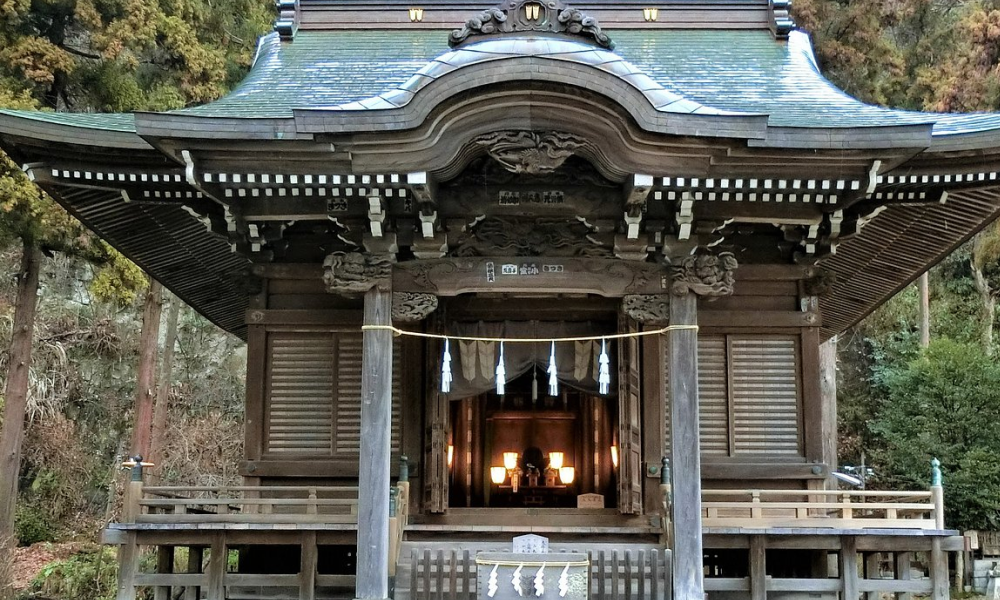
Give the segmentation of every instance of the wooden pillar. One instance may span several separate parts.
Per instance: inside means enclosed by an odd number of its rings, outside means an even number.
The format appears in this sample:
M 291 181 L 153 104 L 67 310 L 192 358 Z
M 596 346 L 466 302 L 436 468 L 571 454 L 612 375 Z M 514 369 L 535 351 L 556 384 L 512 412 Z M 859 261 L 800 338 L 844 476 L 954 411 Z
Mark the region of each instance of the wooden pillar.
M 174 546 L 157 546 L 157 573 L 164 574 L 168 574 L 173 573 L 174 557 Z M 156 586 L 154 593 L 154 600 L 171 600 L 171 587 L 169 586 Z
M 843 593 L 841 600 L 858 600 L 859 594 L 857 541 L 854 536 L 843 536 L 840 554 L 840 563 L 839 568 Z
M 864 569 L 864 579 L 880 579 L 879 570 L 879 560 L 880 554 L 877 552 L 869 552 L 863 555 Z M 879 600 L 881 594 L 875 591 L 865 592 L 865 600 Z
M 932 587 L 931 600 L 948 600 L 950 592 L 949 587 L 948 562 L 948 555 L 942 548 L 942 537 L 936 536 L 931 539 L 931 560 L 930 571 Z
M 766 557 L 766 551 L 765 536 L 759 535 L 751 535 L 749 541 L 749 568 L 751 600 L 766 600 L 767 594 Z
M 302 533 L 301 543 L 299 585 L 299 600 L 315 600 L 316 594 L 317 558 L 318 560 L 317 538 L 316 531 Z
M 119 570 L 117 600 L 134 600 L 136 596 L 135 581 L 139 564 L 139 553 L 136 531 L 128 531 L 125 535 L 125 541 L 118 549 Z
M 704 600 L 700 456 L 698 401 L 698 338 L 696 329 L 676 329 L 669 332 L 669 388 L 670 394 L 673 515 L 674 599 L 679 600 Z M 672 296 L 670 304 L 670 325 L 697 325 L 697 296 L 691 292 Z
M 894 575 L 896 580 L 905 581 L 909 581 L 911 578 L 910 568 L 911 570 L 911 552 L 894 552 Z M 908 592 L 897 594 L 897 600 L 911 600 L 912 594 Z
M 204 548 L 201 546 L 188 546 L 188 558 L 186 568 L 187 574 L 200 574 L 202 570 Z M 195 585 L 189 585 L 184 588 L 183 600 L 199 600 L 200 596 L 200 587 Z
M 207 583 L 206 596 L 207 600 L 225 600 L 225 583 L 224 578 L 227 565 L 227 549 L 224 538 L 224 534 L 220 533 L 213 534 L 207 571 Z
M 830 472 L 836 471 L 838 465 L 837 446 L 837 377 L 836 373 L 837 347 L 837 338 L 834 337 L 819 345 L 819 368 L 820 372 L 821 420 L 820 434 L 822 438 L 822 454 L 821 459 L 827 466 Z
M 363 600 L 382 600 L 388 598 L 388 560 L 391 400 L 392 378 L 392 334 L 390 330 L 368 329 L 363 334 L 361 437 L 359 472 L 359 504 L 356 597 Z M 366 293 L 364 303 L 364 325 L 369 326 L 391 326 L 391 291 L 379 289 L 376 285 Z

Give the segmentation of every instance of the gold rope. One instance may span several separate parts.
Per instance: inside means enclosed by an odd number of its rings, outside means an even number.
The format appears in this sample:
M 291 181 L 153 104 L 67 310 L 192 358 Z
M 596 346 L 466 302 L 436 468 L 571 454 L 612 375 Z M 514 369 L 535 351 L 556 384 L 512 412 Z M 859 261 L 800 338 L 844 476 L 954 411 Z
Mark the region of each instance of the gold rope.
M 681 330 L 688 330 L 697 332 L 699 328 L 697 325 L 672 325 L 654 330 L 593 336 L 564 337 L 560 338 L 503 338 L 455 336 L 403 330 L 391 325 L 362 325 L 362 331 L 388 330 L 399 336 L 408 336 L 435 339 L 448 340 L 518 343 L 561 342 L 594 341 L 633 338 L 655 335 L 661 335 L 670 331 Z
M 561 558 L 573 553 L 555 553 L 547 555 L 554 558 L 550 560 L 543 560 L 509 561 L 489 558 L 476 557 L 476 565 L 492 566 L 494 565 L 508 567 L 531 567 L 548 566 L 557 569 L 562 566 L 581 567 L 586 567 L 590 564 L 588 559 Z M 525 578 L 530 580 L 534 577 L 529 574 L 525 574 Z

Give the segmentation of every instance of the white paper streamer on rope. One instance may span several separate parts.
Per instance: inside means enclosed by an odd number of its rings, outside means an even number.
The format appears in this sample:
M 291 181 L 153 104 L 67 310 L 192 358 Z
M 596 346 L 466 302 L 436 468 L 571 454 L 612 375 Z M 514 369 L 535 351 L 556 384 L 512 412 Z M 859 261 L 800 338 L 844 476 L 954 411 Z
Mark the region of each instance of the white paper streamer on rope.
M 608 394 L 610 390 L 610 382 L 611 382 L 609 365 L 610 361 L 606 349 L 606 340 L 602 339 L 601 350 L 598 361 L 599 365 L 598 379 L 599 387 L 599 392 L 602 394 Z
M 544 580 L 544 573 L 545 563 L 543 562 L 536 574 L 534 578 L 534 587 L 535 591 L 534 595 L 537 597 L 541 597 L 545 593 Z
M 488 580 L 488 597 L 493 598 L 499 589 L 497 581 L 497 572 L 499 564 L 495 564 L 490 574 Z
M 505 390 L 506 376 L 504 360 L 504 346 L 502 340 L 499 345 L 500 349 L 498 363 L 496 369 L 496 390 L 498 395 L 505 395 Z
M 558 396 L 558 385 L 557 370 L 555 354 L 555 342 L 553 341 L 550 348 L 550 358 L 547 372 L 549 376 L 548 383 L 548 391 L 550 396 Z
M 521 577 L 521 572 L 523 568 L 523 565 L 519 565 L 515 570 L 512 575 L 511 582 L 513 587 L 515 591 L 518 596 L 524 596 L 523 591 Z
M 445 339 L 442 361 L 441 372 L 441 392 L 445 394 L 450 393 L 451 389 L 451 384 L 453 380 L 452 367 L 451 368 L 452 358 L 450 352 L 450 344 L 448 339 Z

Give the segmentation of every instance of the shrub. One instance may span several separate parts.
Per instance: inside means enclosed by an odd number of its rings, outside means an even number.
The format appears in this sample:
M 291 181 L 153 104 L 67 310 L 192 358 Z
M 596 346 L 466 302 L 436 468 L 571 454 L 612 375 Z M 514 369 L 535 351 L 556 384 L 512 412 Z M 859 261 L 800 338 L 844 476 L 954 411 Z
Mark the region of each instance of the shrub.
M 32 589 L 48 598 L 71 598 L 75 600 L 110 600 L 115 597 L 117 586 L 117 561 L 114 548 L 96 546 L 80 552 L 64 560 L 55 561 L 46 565 L 32 583 Z

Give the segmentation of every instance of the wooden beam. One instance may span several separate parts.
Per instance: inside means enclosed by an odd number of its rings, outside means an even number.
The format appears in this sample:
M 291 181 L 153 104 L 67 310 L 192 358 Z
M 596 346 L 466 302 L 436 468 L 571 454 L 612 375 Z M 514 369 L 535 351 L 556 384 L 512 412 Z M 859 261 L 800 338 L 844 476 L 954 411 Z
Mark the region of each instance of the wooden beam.
M 813 277 L 819 270 L 815 267 L 800 265 L 762 264 L 741 264 L 734 274 L 737 284 L 742 281 L 792 281 Z
M 828 469 L 822 465 L 819 473 L 813 472 L 817 465 L 804 462 L 795 463 L 767 462 L 751 462 L 713 457 L 706 457 L 701 470 L 703 480 L 741 480 L 760 479 L 764 480 L 793 479 L 799 480 L 808 479 L 823 479 L 829 476 Z
M 246 314 L 246 321 L 249 326 L 264 325 L 342 325 L 346 329 L 356 331 L 362 320 L 362 315 L 359 311 L 342 309 L 316 310 L 274 309 L 249 309 Z
M 721 311 L 701 310 L 699 317 L 699 326 L 704 327 L 750 328 L 763 327 L 789 327 L 793 328 L 806 327 L 817 327 L 822 325 L 822 320 L 819 314 L 814 312 L 782 311 L 771 311 L 763 310 L 751 312 L 741 311 Z
M 704 598 L 703 566 L 700 453 L 692 450 L 699 447 L 697 332 L 692 329 L 676 329 L 669 332 L 669 390 L 671 417 L 671 436 L 674 548 L 674 596 L 679 599 L 691 600 Z M 673 295 L 670 305 L 670 324 L 675 325 L 697 325 L 697 297 L 692 292 L 682 295 Z
M 363 600 L 380 600 L 388 598 L 388 546 L 392 369 L 392 333 L 388 330 L 365 330 L 363 334 L 361 440 L 359 467 L 359 500 L 356 598 Z M 364 324 L 368 326 L 391 326 L 392 292 L 374 287 L 365 294 Z
M 465 293 L 485 292 L 534 293 L 548 292 L 559 293 L 587 293 L 610 297 L 619 297 L 630 294 L 644 294 L 661 293 L 668 288 L 670 281 L 666 267 L 657 264 L 611 259 L 520 257 L 495 257 L 491 258 L 456 258 L 396 263 L 393 269 L 393 289 L 398 292 L 414 292 L 429 293 L 441 296 L 454 296 Z

